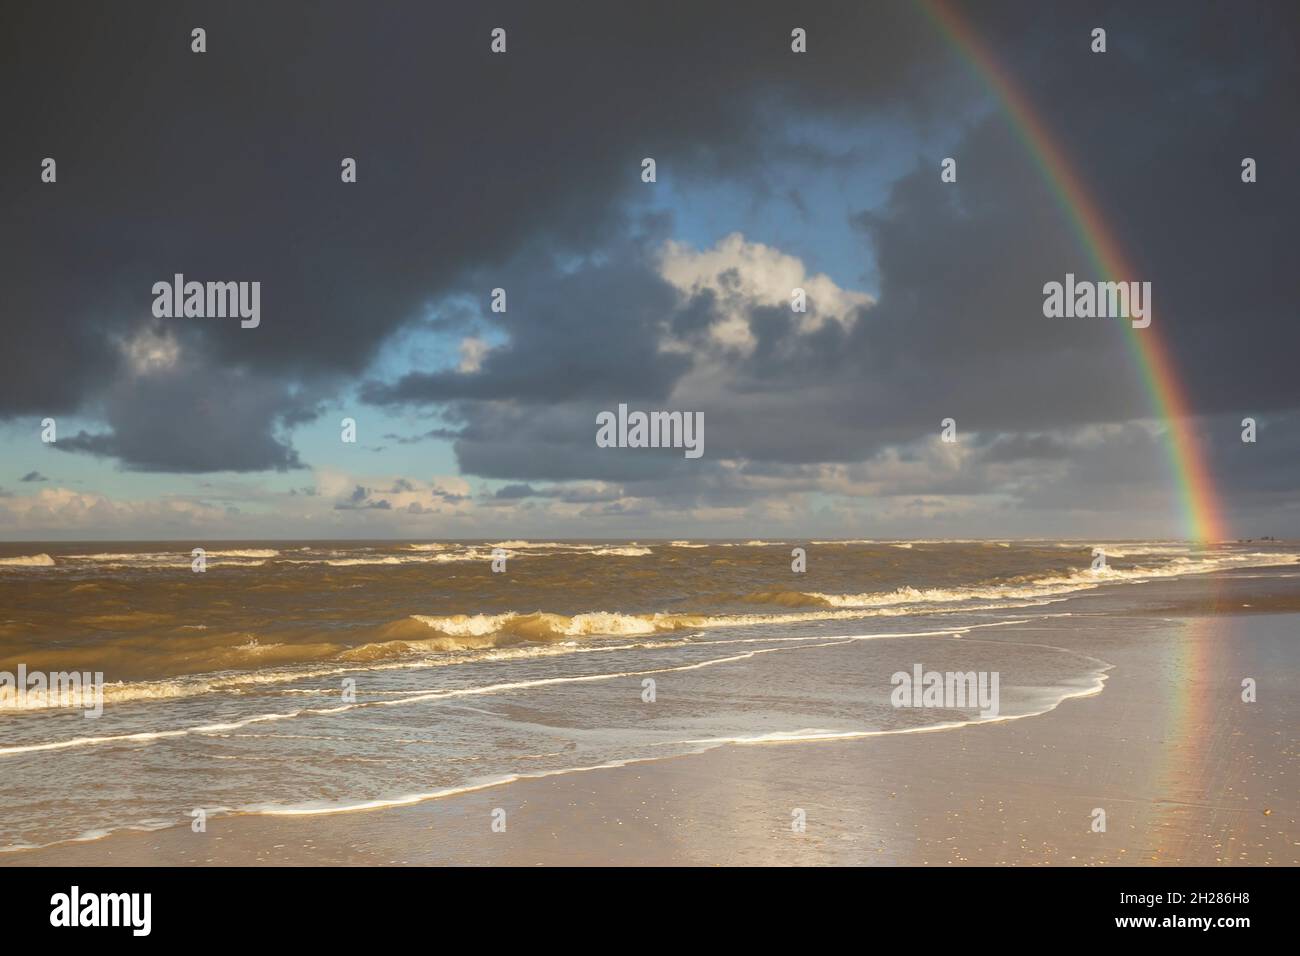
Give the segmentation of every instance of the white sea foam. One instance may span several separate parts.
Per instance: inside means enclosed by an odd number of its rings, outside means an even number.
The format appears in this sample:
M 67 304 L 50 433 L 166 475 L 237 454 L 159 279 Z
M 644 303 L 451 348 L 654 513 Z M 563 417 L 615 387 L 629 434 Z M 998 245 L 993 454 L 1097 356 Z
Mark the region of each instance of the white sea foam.
M 832 594 L 811 591 L 809 595 L 835 607 L 875 607 L 984 600 L 1018 600 L 1060 595 L 1095 588 L 1108 583 L 1132 582 L 1207 573 L 1228 569 L 1300 563 L 1300 555 L 1255 552 L 1227 554 L 1202 559 L 1177 557 L 1164 566 L 1120 569 L 1108 565 L 1097 570 L 1080 570 L 1067 575 L 1044 576 L 1014 583 L 978 585 L 947 589 L 903 587 L 890 592 L 866 592 L 854 594 Z
M 598 556 L 614 556 L 637 557 L 651 555 L 652 549 L 641 546 L 600 546 L 594 545 L 574 546 L 559 544 L 528 544 L 524 542 L 503 542 L 495 545 L 479 547 L 446 545 L 407 545 L 408 553 L 386 554 L 373 553 L 360 556 L 347 552 L 332 552 L 332 556 L 316 558 L 284 558 L 281 563 L 301 565 L 317 564 L 336 567 L 357 566 L 395 566 L 413 564 L 438 564 L 476 562 L 489 562 L 495 557 L 494 550 L 504 550 L 508 559 L 532 559 L 569 554 L 590 554 Z M 537 551 L 521 550 L 526 546 Z
M 296 558 L 285 559 L 280 563 L 296 565 L 321 565 L 335 567 L 366 566 L 391 566 L 425 564 L 436 564 L 478 561 L 489 561 L 493 558 L 490 552 L 470 549 L 458 552 L 419 552 L 411 554 L 388 555 L 374 554 L 361 557 L 344 557 Z
M 189 567 L 192 559 L 190 549 L 179 549 L 172 552 L 104 552 L 66 555 L 62 558 L 66 561 L 83 562 L 93 562 L 96 567 L 110 568 L 127 567 L 155 567 L 160 566 Z M 235 564 L 246 567 L 263 566 L 267 559 L 278 557 L 280 552 L 274 549 L 249 549 L 211 550 L 205 549 L 205 557 L 208 561 Z
M 507 612 L 495 615 L 488 614 L 437 616 L 413 615 L 414 619 L 443 634 L 450 636 L 481 636 L 499 633 L 513 629 L 522 634 L 532 632 L 540 636 L 636 635 L 697 625 L 683 622 L 679 616 L 664 614 L 636 615 L 607 612 L 592 612 L 568 616 L 556 614 Z
M 1092 547 L 1102 550 L 1108 558 L 1124 558 L 1141 556 L 1186 555 L 1192 553 L 1192 548 L 1188 546 L 1152 545 L 1134 545 L 1126 544 L 1114 545 L 1099 544 Z
M 572 548 L 576 545 L 559 542 L 533 542 L 515 539 L 495 543 L 487 546 L 494 548 L 519 549 L 526 548 L 539 549 Z
M 11 567 L 55 567 L 55 561 L 49 554 L 41 553 L 42 554 L 10 557 L 0 557 L 0 566 Z
M 757 734 L 656 741 L 652 745 L 665 751 L 662 755 L 623 757 L 589 765 L 558 768 L 534 773 L 511 773 L 469 781 L 461 785 L 391 797 L 357 801 L 314 801 L 292 804 L 257 804 L 241 807 L 239 812 L 272 816 L 314 816 L 361 812 L 407 806 L 527 780 L 616 768 L 668 759 L 690 753 L 700 753 L 727 745 L 747 746 L 830 741 L 948 731 L 1039 716 L 1051 712 L 1069 700 L 1091 697 L 1103 693 L 1111 663 L 1067 649 L 1044 644 L 1025 644 L 1077 657 L 1088 662 L 1092 668 L 1083 679 L 1063 682 L 1036 707 L 1026 711 L 964 721 L 945 721 L 913 727 L 836 730 L 810 728 Z M 832 646 L 844 642 L 876 639 L 886 636 L 926 637 L 968 632 L 977 628 L 1006 626 L 1024 621 L 1004 621 L 947 630 L 895 635 L 852 635 L 828 640 L 819 646 Z M 741 660 L 780 649 L 771 648 L 666 670 L 687 670 L 727 661 Z

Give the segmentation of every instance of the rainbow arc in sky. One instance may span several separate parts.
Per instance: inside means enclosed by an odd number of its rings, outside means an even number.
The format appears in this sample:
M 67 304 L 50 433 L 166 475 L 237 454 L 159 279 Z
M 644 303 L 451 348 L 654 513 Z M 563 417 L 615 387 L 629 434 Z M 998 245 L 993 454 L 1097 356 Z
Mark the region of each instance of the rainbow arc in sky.
M 920 0 L 921 8 L 997 96 L 1016 133 L 1034 159 L 1097 274 L 1097 281 L 1130 281 L 1138 278 L 1113 231 L 1107 226 L 1102 209 L 1085 188 L 1084 183 L 1012 72 L 999 61 L 969 23 L 945 0 Z M 1225 525 L 1203 450 L 1194 431 L 1186 390 L 1173 364 L 1158 315 L 1147 328 L 1137 330 L 1127 321 L 1116 323 L 1125 330 L 1129 350 L 1151 400 L 1151 416 L 1161 421 L 1166 430 L 1166 446 L 1187 537 L 1196 541 L 1214 542 L 1226 539 Z

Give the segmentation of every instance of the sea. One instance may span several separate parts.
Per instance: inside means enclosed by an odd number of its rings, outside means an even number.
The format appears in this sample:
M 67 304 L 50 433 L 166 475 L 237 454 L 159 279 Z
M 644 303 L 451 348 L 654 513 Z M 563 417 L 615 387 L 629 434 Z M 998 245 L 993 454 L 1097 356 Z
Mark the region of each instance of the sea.
M 234 541 L 205 544 L 200 566 L 188 542 L 0 543 L 0 853 L 243 814 L 287 815 L 338 814 L 413 803 L 515 780 L 653 760 L 726 745 L 949 731 L 973 721 L 1031 719 L 1072 698 L 1104 693 L 1110 662 L 1054 642 L 999 641 L 999 632 L 1035 620 L 1066 629 L 1080 617 L 1160 614 L 1178 582 L 1225 579 L 1267 592 L 1270 579 L 1297 577 L 1300 546 L 1270 541 L 1204 545 L 1180 541 L 784 540 Z M 897 707 L 897 674 L 997 672 L 1000 698 L 995 715 L 973 706 Z M 15 685 L 23 674 L 102 673 L 102 712 Z

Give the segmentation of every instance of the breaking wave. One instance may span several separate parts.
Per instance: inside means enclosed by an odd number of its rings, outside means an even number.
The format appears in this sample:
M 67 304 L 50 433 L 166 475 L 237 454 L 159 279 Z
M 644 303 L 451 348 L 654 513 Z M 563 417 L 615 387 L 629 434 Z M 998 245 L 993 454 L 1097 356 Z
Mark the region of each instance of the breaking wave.
M 42 553 L 34 555 L 0 558 L 0 566 L 15 567 L 55 567 L 55 561 L 50 555 Z
M 1202 574 L 1232 568 L 1295 564 L 1300 562 L 1300 555 L 1257 553 L 1214 556 L 1201 559 L 1177 556 L 1164 566 L 1120 569 L 1108 566 L 1095 570 L 1080 570 L 1067 575 L 1025 576 L 1002 583 L 991 583 L 953 588 L 925 588 L 903 587 L 891 591 L 838 594 L 781 590 L 758 592 L 747 595 L 744 600 L 793 607 L 873 608 L 934 603 L 952 603 L 976 600 L 1019 600 L 1051 597 L 1094 588 L 1109 583 L 1135 582 L 1194 574 Z M 1111 556 L 1119 556 L 1117 552 L 1107 552 Z M 1129 553 L 1141 553 L 1136 549 Z

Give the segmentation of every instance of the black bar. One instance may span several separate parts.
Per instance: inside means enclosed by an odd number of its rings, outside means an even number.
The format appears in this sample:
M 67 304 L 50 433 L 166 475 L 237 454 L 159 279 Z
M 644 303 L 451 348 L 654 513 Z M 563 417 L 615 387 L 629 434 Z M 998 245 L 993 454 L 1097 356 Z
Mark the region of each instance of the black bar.
M 413 934 L 435 947 L 501 940 L 504 931 L 512 942 L 609 931 L 608 942 L 686 945 L 700 923 L 710 935 L 722 930 L 738 939 L 767 937 L 774 921 L 824 934 L 833 930 L 862 941 L 933 939 L 943 945 L 982 945 L 1008 941 L 1047 944 L 1099 937 L 1185 942 L 1196 937 L 1228 945 L 1255 931 L 1283 932 L 1294 919 L 1282 909 L 1290 903 L 1293 870 L 1173 868 L 1082 869 L 739 869 L 721 873 L 702 869 L 569 869 L 559 874 L 536 869 L 108 868 L 0 870 L 8 939 L 76 933 L 82 941 L 114 938 L 131 943 L 278 941 L 337 945 L 345 941 Z M 76 886 L 83 902 L 88 894 L 150 893 L 149 934 L 137 937 L 131 927 L 51 926 L 52 899 Z M 1206 920 L 1247 920 L 1244 925 L 1187 925 Z M 1153 925 L 1119 925 L 1133 919 L 1152 921 Z

